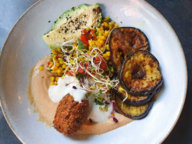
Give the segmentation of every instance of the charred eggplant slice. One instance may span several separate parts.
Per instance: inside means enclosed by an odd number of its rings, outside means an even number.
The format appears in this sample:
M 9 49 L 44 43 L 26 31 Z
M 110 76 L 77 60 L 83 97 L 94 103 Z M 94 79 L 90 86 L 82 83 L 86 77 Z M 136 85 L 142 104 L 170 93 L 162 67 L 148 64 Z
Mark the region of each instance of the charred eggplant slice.
M 120 76 L 120 81 L 123 86 L 130 94 L 135 95 L 150 96 L 154 95 L 159 92 L 162 87 L 163 83 L 163 80 L 162 75 L 160 69 L 158 60 L 152 54 L 147 51 L 143 51 L 142 50 L 135 52 L 128 57 L 124 62 L 121 71 Z
M 113 91 L 111 99 L 115 101 L 114 104 L 114 108 L 116 111 L 117 112 L 129 118 L 139 120 L 137 119 L 141 119 L 147 116 L 147 115 L 151 109 L 153 104 L 153 101 L 151 101 L 143 105 L 139 106 L 132 106 L 125 103 L 123 103 L 123 101 L 121 99 L 115 91 Z
M 127 93 L 129 92 L 125 91 L 127 90 L 123 88 L 119 85 L 117 86 L 116 87 L 118 95 L 121 99 L 121 100 L 125 101 L 123 102 L 129 105 L 138 106 L 139 106 L 144 104 L 151 100 L 151 99 L 153 96 L 154 95 L 148 96 L 135 96 Z
M 150 47 L 149 44 L 148 40 L 145 34 L 138 29 L 131 27 L 123 27 L 115 29 L 111 32 L 111 33 L 109 41 L 109 45 L 111 53 L 111 59 L 113 63 L 113 66 L 116 72 L 119 73 L 121 69 L 122 64 L 124 60 L 125 59 L 132 53 L 139 50 L 149 50 Z

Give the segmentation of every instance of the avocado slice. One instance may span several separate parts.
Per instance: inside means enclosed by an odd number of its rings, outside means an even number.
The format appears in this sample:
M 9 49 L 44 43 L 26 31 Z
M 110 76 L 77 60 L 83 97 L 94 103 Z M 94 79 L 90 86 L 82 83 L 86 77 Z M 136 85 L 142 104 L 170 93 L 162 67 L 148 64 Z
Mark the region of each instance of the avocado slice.
M 68 10 L 61 15 L 55 22 L 51 29 L 51 31 L 44 35 L 43 34 L 43 38 L 45 41 L 49 46 L 49 47 L 53 49 L 60 48 L 60 46 L 57 46 L 57 45 L 69 40 L 74 39 L 75 41 L 80 37 L 82 29 L 84 29 L 88 27 L 93 28 L 91 27 L 96 27 L 100 26 L 102 18 L 101 9 L 99 5 L 100 4 L 96 4 L 91 6 L 84 4 L 83 4 L 76 7 L 74 7 L 69 10 Z

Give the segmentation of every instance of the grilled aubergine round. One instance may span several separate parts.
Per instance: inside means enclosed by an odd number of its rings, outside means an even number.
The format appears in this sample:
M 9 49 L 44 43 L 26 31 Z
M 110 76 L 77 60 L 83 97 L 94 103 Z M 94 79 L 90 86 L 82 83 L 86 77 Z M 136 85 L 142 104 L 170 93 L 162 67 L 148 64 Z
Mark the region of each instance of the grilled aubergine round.
M 134 119 L 136 120 L 141 119 L 147 116 L 147 115 L 151 109 L 153 105 L 153 101 L 151 99 L 151 101 L 146 103 L 146 104 L 139 106 L 133 106 L 129 105 L 126 103 L 122 101 L 117 92 L 117 91 L 112 90 L 114 91 L 112 91 L 111 99 L 115 101 L 114 103 L 114 107 L 115 111 L 129 118 Z
M 109 40 L 109 45 L 111 53 L 111 60 L 113 64 L 113 67 L 116 73 L 119 75 L 123 61 L 132 53 L 138 50 L 149 50 L 150 48 L 148 40 L 145 34 L 138 29 L 131 27 L 119 27 L 121 28 L 114 29 L 111 33 Z
M 123 102 L 129 105 L 135 106 L 139 106 L 144 104 L 148 102 L 152 99 L 153 95 L 149 96 L 135 96 L 130 94 L 125 90 L 127 89 L 121 88 L 123 87 L 119 84 L 120 85 L 116 86 L 116 90 L 120 99 L 125 101 Z
M 120 76 L 120 81 L 123 86 L 130 94 L 135 95 L 150 96 L 154 95 L 159 92 L 163 85 L 163 80 L 158 61 L 152 54 L 147 51 L 143 51 L 141 50 L 133 53 L 124 61 L 121 71 Z

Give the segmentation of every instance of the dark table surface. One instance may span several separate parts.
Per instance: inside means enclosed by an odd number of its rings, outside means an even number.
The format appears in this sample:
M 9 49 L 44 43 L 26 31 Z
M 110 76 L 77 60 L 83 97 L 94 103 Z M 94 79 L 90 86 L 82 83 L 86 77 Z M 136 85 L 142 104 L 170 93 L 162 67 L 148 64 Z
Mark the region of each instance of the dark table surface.
M 176 143 L 192 143 L 192 103 L 191 105 L 192 99 L 192 89 L 189 88 L 192 86 L 192 76 L 191 78 L 192 70 L 192 64 L 191 66 L 192 58 L 192 0 L 145 0 L 157 9 L 168 21 L 171 25 L 175 31 L 182 45 L 186 57 L 188 69 L 188 88 L 186 100 L 183 110 L 179 119 L 176 125 L 168 137 L 164 141 L 165 144 Z M 2 47 L 5 40 L 13 26 L 20 16 L 33 4 L 38 0 L 1 0 L 0 9 L 0 51 Z M 21 143 L 13 133 L 9 127 L 2 113 L 0 108 L 0 144 L 19 144 Z

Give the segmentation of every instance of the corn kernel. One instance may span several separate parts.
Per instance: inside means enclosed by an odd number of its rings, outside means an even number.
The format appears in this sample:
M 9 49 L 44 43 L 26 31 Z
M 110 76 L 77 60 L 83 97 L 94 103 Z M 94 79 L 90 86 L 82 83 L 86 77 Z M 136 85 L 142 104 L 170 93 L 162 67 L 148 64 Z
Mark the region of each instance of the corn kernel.
M 119 27 L 118 24 L 115 24 L 115 28 L 118 28 Z
M 104 48 L 102 46 L 101 51 L 104 51 Z
M 106 53 L 106 56 L 110 56 L 110 52 L 108 50 Z
M 61 73 L 61 69 L 59 69 L 58 68 L 57 73 Z
M 50 79 L 52 81 L 56 80 L 55 79 L 54 76 L 51 76 Z
M 90 28 L 88 27 L 87 26 L 86 31 L 90 31 Z
M 109 16 L 108 16 L 104 18 L 107 20 L 109 20 Z
M 54 49 L 53 49 L 51 51 L 53 54 L 57 54 L 57 51 Z
M 106 46 L 107 51 L 108 50 L 110 50 L 109 47 L 108 43 Z
M 111 57 L 108 57 L 104 58 L 108 61 L 110 58 Z
M 116 116 L 114 115 L 116 114 L 112 113 L 113 116 Z
M 56 77 L 55 80 L 58 81 L 59 79 L 59 77 Z
M 78 45 L 76 43 L 72 43 L 74 44 L 72 45 L 76 47 Z
M 99 107 L 99 110 L 103 110 L 103 108 L 101 107 Z
M 64 63 L 62 66 L 63 69 L 67 67 L 66 66 Z
M 92 86 L 92 89 L 95 89 L 95 86 Z
M 63 61 L 63 59 L 62 58 L 58 58 L 59 61 Z
M 58 62 L 57 61 L 55 65 L 58 67 L 60 66 L 60 63 Z
M 44 70 L 44 68 L 45 67 L 41 66 L 40 65 L 39 70 Z
M 54 84 L 57 85 L 57 82 L 55 80 Z
M 109 26 L 107 22 L 105 22 L 103 23 L 105 27 L 108 27 Z
M 55 82 L 52 81 L 50 85 L 55 85 Z
M 108 107 L 105 106 L 103 109 L 105 110 L 103 111 L 108 111 Z
M 58 62 L 62 65 L 64 62 L 65 61 L 62 61 Z
M 105 36 L 101 36 L 101 39 L 105 41 L 106 39 L 106 37 Z

